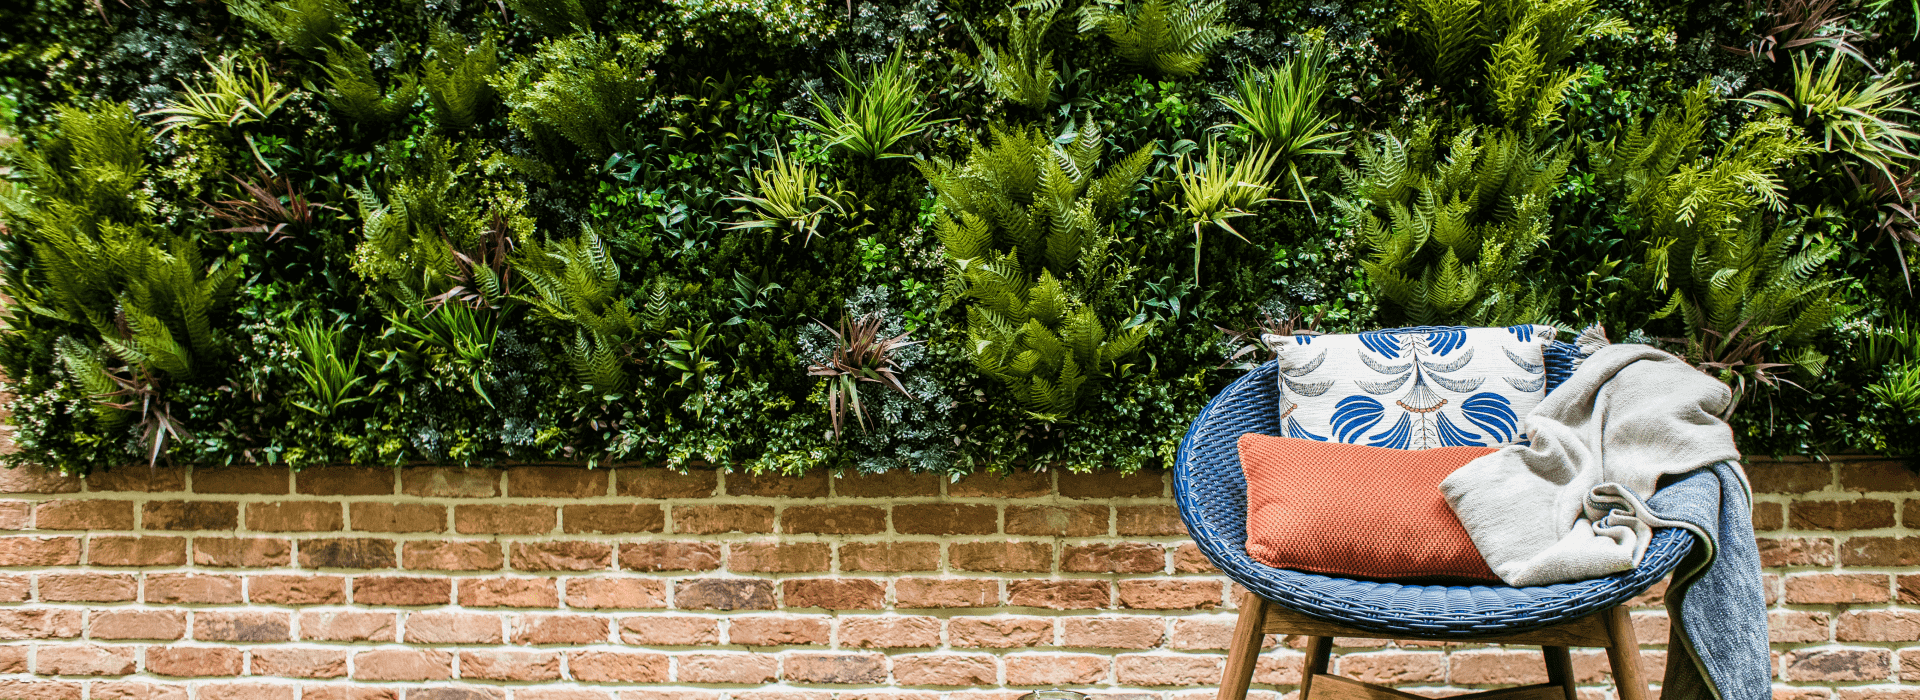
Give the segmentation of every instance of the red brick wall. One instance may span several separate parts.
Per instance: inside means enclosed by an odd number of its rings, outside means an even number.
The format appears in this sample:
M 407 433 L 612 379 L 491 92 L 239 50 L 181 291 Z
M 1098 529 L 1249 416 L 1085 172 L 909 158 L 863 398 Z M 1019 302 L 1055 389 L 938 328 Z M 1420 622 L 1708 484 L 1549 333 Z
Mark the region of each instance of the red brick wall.
M 510 469 L 124 470 L 74 480 L 19 470 L 0 472 L 0 586 L 0 698 L 206 700 L 533 700 L 1012 698 L 1030 688 L 1060 685 L 1125 698 L 1211 698 L 1232 622 L 1231 589 L 1187 543 L 1162 474 L 977 476 L 949 484 L 925 475 L 768 477 L 632 468 L 519 467 Z M 1902 523 L 1920 523 L 1920 480 L 1894 462 L 1793 462 L 1753 466 L 1783 697 L 1920 696 L 1920 613 L 1904 607 L 1920 599 L 1920 540 Z M 1344 639 L 1336 670 L 1363 679 L 1436 694 L 1544 679 L 1537 650 Z M 1274 640 L 1256 675 L 1263 698 L 1290 691 L 1299 676 L 1298 640 Z M 1667 624 L 1655 590 L 1635 615 L 1654 677 L 1663 663 Z M 1592 650 L 1575 653 L 1589 700 L 1609 693 L 1603 656 Z

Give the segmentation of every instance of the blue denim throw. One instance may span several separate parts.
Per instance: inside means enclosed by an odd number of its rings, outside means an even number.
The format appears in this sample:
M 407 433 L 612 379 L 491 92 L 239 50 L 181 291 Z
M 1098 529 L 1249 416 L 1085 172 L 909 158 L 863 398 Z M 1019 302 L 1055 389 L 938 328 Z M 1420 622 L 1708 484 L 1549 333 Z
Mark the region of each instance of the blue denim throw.
M 1661 700 L 1766 700 L 1771 697 L 1771 667 L 1765 603 L 1758 552 L 1751 519 L 1751 495 L 1744 475 L 1734 463 L 1724 462 L 1675 476 L 1645 503 L 1659 517 L 1683 523 L 1698 536 L 1695 547 L 1674 573 L 1665 598 L 1671 622 L 1668 659 L 1661 691 Z

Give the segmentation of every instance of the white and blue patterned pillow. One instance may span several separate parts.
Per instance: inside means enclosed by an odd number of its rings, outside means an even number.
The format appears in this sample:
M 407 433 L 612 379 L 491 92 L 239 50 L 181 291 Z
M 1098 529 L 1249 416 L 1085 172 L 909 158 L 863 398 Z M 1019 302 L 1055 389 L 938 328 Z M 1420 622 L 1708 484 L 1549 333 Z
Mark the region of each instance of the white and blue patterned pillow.
M 1520 325 L 1503 328 L 1440 329 L 1418 332 L 1370 332 L 1350 335 L 1270 336 L 1267 341 L 1279 351 L 1281 420 L 1285 436 L 1400 449 L 1424 449 L 1448 446 L 1501 446 L 1528 442 L 1522 419 L 1545 397 L 1545 350 L 1558 332 L 1548 325 Z

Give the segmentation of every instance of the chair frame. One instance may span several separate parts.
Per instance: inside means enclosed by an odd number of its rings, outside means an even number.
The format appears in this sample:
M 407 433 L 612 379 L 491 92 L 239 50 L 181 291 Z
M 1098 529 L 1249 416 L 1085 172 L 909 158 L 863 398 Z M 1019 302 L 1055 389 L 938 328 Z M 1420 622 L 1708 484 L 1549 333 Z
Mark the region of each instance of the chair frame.
M 1381 633 L 1327 622 L 1293 612 L 1250 591 L 1241 592 L 1239 612 L 1217 700 L 1245 700 L 1266 634 L 1305 635 L 1308 639 L 1305 662 L 1301 672 L 1298 700 L 1429 700 L 1421 696 L 1328 673 L 1334 640 L 1338 637 L 1541 645 L 1548 677 L 1546 683 L 1499 689 L 1451 697 L 1458 699 L 1501 700 L 1578 700 L 1569 647 L 1605 647 L 1619 700 L 1646 700 L 1648 688 L 1642 669 L 1638 644 L 1626 606 L 1617 606 L 1580 619 L 1540 629 L 1475 639 Z

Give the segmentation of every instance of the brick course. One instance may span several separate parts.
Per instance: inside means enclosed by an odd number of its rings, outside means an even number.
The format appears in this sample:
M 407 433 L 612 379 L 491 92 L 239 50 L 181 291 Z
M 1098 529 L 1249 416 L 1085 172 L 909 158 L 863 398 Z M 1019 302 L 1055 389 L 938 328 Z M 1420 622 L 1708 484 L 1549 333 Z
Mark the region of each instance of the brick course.
M 1057 686 L 1150 700 L 1211 698 L 1234 624 L 1234 590 L 1184 536 L 1166 475 L 978 474 L 956 481 L 916 474 L 780 477 L 629 467 L 522 466 L 509 468 L 123 469 L 76 479 L 13 469 L 0 478 L 0 625 L 0 697 L 201 700 L 774 700 L 979 700 Z M 1750 466 L 1776 661 L 1776 699 L 1805 700 L 1920 697 L 1920 479 L 1896 462 L 1879 459 L 1757 461 Z M 1538 649 L 1340 639 L 1335 671 L 1431 696 L 1543 680 Z M 1301 640 L 1273 637 L 1256 667 L 1256 697 L 1277 700 L 1299 683 Z M 1667 621 L 1659 587 L 1637 600 L 1634 621 L 1656 681 L 1665 662 Z M 1573 657 L 1584 700 L 1612 697 L 1603 654 L 1585 649 Z

